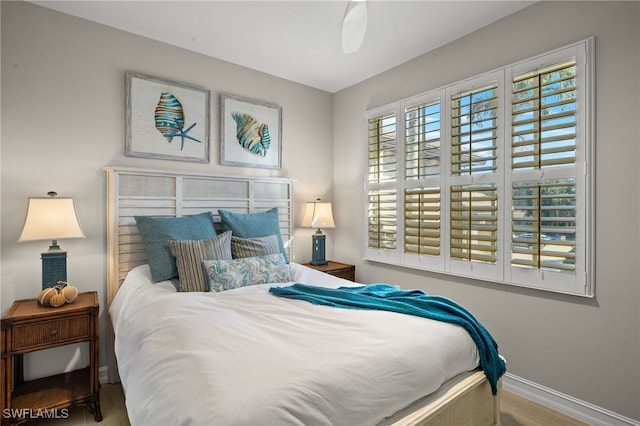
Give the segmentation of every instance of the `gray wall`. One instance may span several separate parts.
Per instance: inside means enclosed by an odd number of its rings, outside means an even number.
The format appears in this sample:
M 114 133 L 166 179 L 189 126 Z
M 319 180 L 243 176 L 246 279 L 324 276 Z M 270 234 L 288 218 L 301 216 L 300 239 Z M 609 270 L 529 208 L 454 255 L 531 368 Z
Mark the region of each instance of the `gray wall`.
M 508 372 L 640 421 L 640 311 L 638 183 L 640 97 L 639 74 L 640 19 L 639 2 L 541 2 L 459 40 L 336 94 L 334 100 L 334 194 L 337 229 L 335 240 L 336 258 L 357 264 L 357 278 L 363 282 L 387 282 L 451 297 L 469 308 L 492 332 L 508 362 Z M 366 144 L 364 112 L 368 109 L 451 83 L 588 37 L 595 35 L 597 120 L 596 141 L 596 241 L 596 298 L 592 300 L 506 286 L 395 267 L 363 261 L 364 239 L 364 203 L 363 190 Z
M 36 297 L 41 288 L 41 252 L 47 250 L 48 242 L 16 243 L 24 222 L 28 196 L 44 196 L 50 189 L 74 198 L 80 221 L 86 233 L 86 240 L 60 240 L 62 248 L 68 251 L 68 280 L 83 291 L 98 290 L 101 302 L 101 348 L 100 365 L 106 365 L 107 330 L 106 299 L 106 185 L 103 165 L 117 165 L 217 173 L 230 173 L 294 178 L 295 217 L 301 218 L 305 202 L 320 198 L 332 200 L 332 94 L 173 47 L 24 2 L 2 1 L 2 212 L 1 235 L 2 239 L 1 306 L 3 311 L 16 299 Z M 211 90 L 211 164 L 206 164 L 124 157 L 125 111 L 125 71 L 132 71 L 200 86 Z M 282 144 L 283 148 L 282 171 L 224 166 L 219 165 L 219 96 L 222 92 L 277 104 L 282 107 Z M 42 375 L 45 367 L 66 368 L 69 356 L 38 353 L 27 364 L 29 377 Z M 294 230 L 293 259 L 303 263 L 311 259 L 311 228 L 298 228 Z M 86 358 L 85 352 L 73 350 L 80 363 Z

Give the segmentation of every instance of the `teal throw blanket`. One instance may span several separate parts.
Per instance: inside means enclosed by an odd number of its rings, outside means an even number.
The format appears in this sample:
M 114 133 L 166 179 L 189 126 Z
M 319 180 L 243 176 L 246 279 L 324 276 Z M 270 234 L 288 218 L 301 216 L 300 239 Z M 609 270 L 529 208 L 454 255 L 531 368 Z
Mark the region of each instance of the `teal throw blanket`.
M 451 300 L 437 296 L 430 296 L 419 290 L 401 290 L 387 284 L 376 284 L 354 287 L 342 287 L 335 289 L 299 284 L 295 284 L 287 287 L 273 287 L 268 291 L 275 295 L 287 298 L 305 300 L 314 304 L 350 309 L 383 310 L 417 316 L 455 324 L 464 328 L 471 336 L 478 348 L 480 364 L 491 386 L 493 394 L 497 394 L 497 382 L 506 370 L 505 360 L 498 354 L 498 346 L 487 330 L 465 309 Z

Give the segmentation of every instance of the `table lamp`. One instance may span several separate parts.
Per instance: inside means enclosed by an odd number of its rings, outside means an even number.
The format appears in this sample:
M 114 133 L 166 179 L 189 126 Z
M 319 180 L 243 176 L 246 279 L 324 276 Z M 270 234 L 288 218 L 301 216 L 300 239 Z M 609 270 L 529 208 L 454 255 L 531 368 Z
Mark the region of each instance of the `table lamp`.
M 320 228 L 334 228 L 335 224 L 333 219 L 331 203 L 323 202 L 319 198 L 314 202 L 307 202 L 304 214 L 302 221 L 301 226 L 306 227 L 317 228 L 316 233 L 312 237 L 312 259 L 310 263 L 313 265 L 324 265 L 328 263 L 325 257 L 325 237 Z
M 39 198 L 33 197 L 29 199 L 27 213 L 23 229 L 17 242 L 52 240 L 49 250 L 41 254 L 42 264 L 42 288 L 56 286 L 58 281 L 67 281 L 67 272 L 66 261 L 67 253 L 61 249 L 57 242 L 58 239 L 86 238 L 79 223 L 73 200 L 69 198 L 57 198 L 57 193 L 49 192 L 47 197 Z

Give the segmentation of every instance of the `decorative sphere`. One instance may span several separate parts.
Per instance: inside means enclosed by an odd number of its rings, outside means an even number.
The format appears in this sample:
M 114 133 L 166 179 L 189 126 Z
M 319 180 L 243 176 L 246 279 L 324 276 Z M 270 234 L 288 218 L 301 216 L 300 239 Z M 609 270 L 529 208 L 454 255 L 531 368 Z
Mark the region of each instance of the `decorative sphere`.
M 50 306 L 50 301 L 52 297 L 58 294 L 58 292 L 55 288 L 49 287 L 42 290 L 39 295 L 38 298 L 39 303 L 44 306 Z
M 50 300 L 50 305 L 55 308 L 59 307 L 65 304 L 66 300 L 63 294 L 59 293 L 53 295 Z
M 71 303 L 74 302 L 78 295 L 78 290 L 75 286 L 70 285 L 64 286 L 61 291 L 61 292 L 65 299 L 67 303 Z

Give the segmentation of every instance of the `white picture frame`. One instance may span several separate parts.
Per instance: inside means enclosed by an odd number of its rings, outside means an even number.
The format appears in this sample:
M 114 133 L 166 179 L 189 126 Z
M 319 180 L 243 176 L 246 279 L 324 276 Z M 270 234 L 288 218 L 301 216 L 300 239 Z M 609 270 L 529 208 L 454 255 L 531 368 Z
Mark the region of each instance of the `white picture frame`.
M 132 72 L 126 72 L 126 125 L 125 156 L 206 163 L 210 162 L 210 92 L 204 88 Z
M 224 165 L 277 169 L 281 169 L 282 147 L 281 143 L 282 117 L 282 107 L 269 103 L 221 93 L 220 119 L 221 123 L 221 150 L 220 163 Z M 269 145 L 265 145 L 265 132 L 268 132 Z M 250 142 L 247 138 L 249 134 L 253 135 Z

